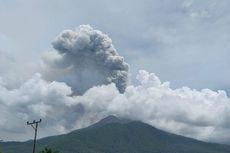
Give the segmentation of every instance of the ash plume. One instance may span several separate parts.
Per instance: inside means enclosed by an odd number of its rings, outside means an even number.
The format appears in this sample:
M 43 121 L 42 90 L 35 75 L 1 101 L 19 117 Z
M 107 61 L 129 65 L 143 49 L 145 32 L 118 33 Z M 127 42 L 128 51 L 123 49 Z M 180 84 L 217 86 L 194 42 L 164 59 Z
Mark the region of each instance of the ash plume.
M 43 61 L 49 66 L 48 73 L 46 73 L 46 77 L 52 80 L 62 81 L 66 82 L 70 86 L 71 86 L 75 93 L 83 93 L 92 86 L 106 84 L 115 83 L 120 93 L 124 93 L 125 90 L 128 83 L 128 73 L 129 67 L 127 63 L 125 63 L 123 57 L 118 54 L 112 43 L 112 41 L 109 37 L 98 30 L 94 30 L 93 28 L 88 25 L 81 25 L 75 30 L 65 30 L 56 37 L 52 43 L 53 47 L 58 51 L 56 52 L 48 53 L 43 57 Z

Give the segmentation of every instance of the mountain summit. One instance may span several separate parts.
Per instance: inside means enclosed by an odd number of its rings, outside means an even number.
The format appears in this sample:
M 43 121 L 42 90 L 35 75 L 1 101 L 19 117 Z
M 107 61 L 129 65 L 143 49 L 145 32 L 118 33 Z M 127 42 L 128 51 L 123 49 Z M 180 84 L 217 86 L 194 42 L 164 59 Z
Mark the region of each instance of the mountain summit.
M 71 132 L 67 134 L 39 139 L 37 145 L 39 150 L 45 147 L 50 147 L 60 151 L 62 153 L 230 153 L 230 146 L 204 142 L 189 138 L 177 135 L 160 130 L 142 122 L 123 119 L 113 116 L 109 116 L 92 125 L 87 128 L 82 129 Z M 17 152 L 30 153 L 32 146 L 32 141 L 22 142 L 23 143 L 15 142 L 0 142 L 0 148 L 6 153 L 13 153 Z
M 109 115 L 111 116 L 108 116 L 102 119 L 98 122 L 88 127 L 89 128 L 97 128 L 102 127 L 108 124 L 114 123 L 125 124 L 133 121 L 131 119 L 121 118 L 118 117 L 114 115 Z

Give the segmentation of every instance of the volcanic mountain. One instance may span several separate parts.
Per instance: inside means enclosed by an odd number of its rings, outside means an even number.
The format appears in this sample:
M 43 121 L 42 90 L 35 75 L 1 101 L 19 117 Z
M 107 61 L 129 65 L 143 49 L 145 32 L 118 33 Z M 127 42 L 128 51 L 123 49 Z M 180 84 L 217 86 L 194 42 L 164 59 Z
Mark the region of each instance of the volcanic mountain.
M 81 129 L 73 131 L 67 134 L 43 138 L 37 141 L 37 150 L 40 150 L 45 147 L 50 147 L 63 153 L 230 153 L 230 146 L 212 143 L 208 143 L 185 137 L 163 131 L 145 123 L 139 121 L 135 121 L 126 119 L 122 119 L 114 116 L 109 116 L 86 128 Z M 4 153 L 31 153 L 33 141 L 28 141 L 24 142 L 0 142 L 0 147 Z

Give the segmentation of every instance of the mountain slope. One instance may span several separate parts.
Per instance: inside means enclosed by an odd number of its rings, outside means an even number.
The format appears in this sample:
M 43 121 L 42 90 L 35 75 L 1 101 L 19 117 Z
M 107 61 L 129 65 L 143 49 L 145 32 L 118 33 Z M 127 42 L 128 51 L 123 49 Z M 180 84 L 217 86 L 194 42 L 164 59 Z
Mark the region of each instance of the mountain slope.
M 38 140 L 38 149 L 47 146 L 54 148 L 61 151 L 63 153 L 230 153 L 230 146 L 217 144 L 207 143 L 184 137 L 162 131 L 155 128 L 147 124 L 141 122 L 128 120 L 119 119 L 115 117 L 110 116 L 91 126 L 90 127 L 74 131 L 68 134 L 50 137 L 45 138 Z M 0 147 L 2 148 L 5 153 L 21 152 L 26 153 L 31 153 L 32 141 L 21 143 L 0 143 Z

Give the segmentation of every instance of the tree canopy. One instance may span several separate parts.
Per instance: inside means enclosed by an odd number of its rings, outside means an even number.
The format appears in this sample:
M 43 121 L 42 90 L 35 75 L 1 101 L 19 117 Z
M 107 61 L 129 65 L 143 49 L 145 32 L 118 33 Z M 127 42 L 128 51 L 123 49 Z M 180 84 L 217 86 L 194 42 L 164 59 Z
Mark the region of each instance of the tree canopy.
M 48 147 L 45 148 L 38 153 L 61 153 L 59 151 L 51 149 L 52 148 L 46 148 Z M 0 153 L 1 153 L 1 152 L 0 151 Z

